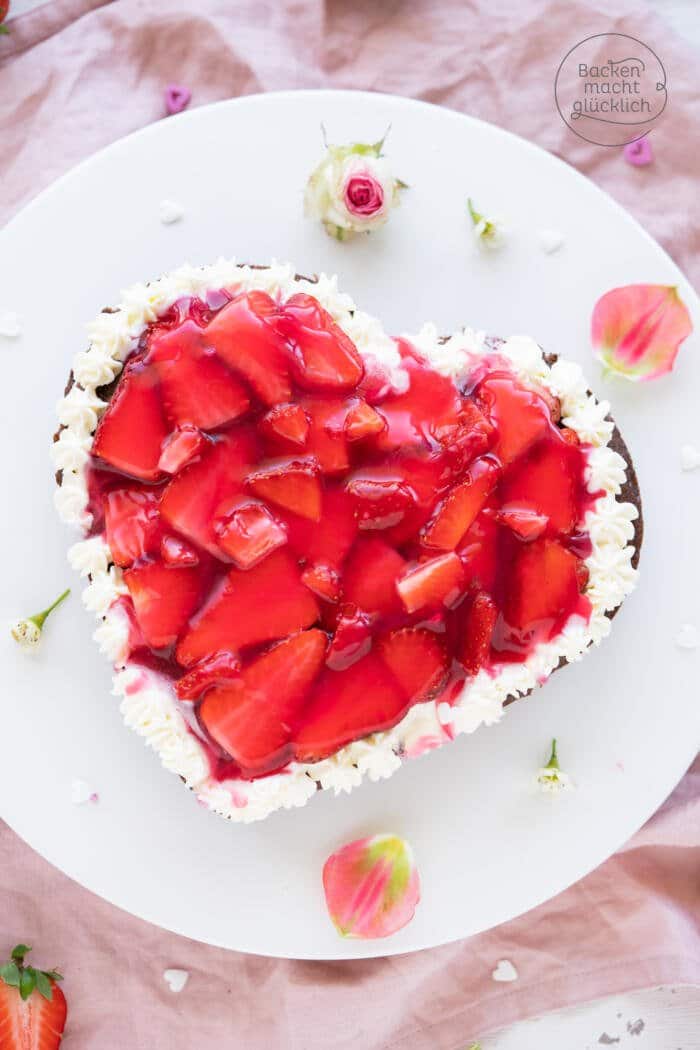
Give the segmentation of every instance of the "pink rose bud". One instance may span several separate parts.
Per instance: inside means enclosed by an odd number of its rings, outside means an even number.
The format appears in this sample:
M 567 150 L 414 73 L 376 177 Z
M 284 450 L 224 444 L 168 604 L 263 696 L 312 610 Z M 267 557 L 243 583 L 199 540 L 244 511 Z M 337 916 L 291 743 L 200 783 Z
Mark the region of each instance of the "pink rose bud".
M 645 166 L 651 163 L 653 159 L 653 153 L 651 143 L 647 135 L 643 137 L 625 145 L 623 150 L 623 154 L 626 161 L 634 166 Z
M 368 171 L 356 171 L 351 173 L 345 183 L 343 193 L 344 202 L 347 209 L 353 216 L 370 217 L 380 213 L 384 206 L 384 191 L 380 182 Z
M 681 300 L 675 287 L 658 285 L 640 284 L 620 287 L 609 291 L 598 300 L 594 307 L 591 326 L 591 336 L 595 355 L 609 371 L 633 381 L 654 379 L 672 370 L 680 345 L 692 333 L 693 327 L 688 310 Z
M 329 857 L 323 868 L 323 883 L 329 914 L 339 933 L 345 937 L 368 939 L 386 937 L 398 931 L 412 919 L 420 897 L 420 884 L 411 849 L 406 841 L 396 835 L 384 834 L 357 840 L 344 846 Z
M 188 105 L 191 100 L 191 91 L 185 86 L 174 84 L 170 84 L 165 91 L 165 103 L 168 114 L 173 115 L 182 112 Z

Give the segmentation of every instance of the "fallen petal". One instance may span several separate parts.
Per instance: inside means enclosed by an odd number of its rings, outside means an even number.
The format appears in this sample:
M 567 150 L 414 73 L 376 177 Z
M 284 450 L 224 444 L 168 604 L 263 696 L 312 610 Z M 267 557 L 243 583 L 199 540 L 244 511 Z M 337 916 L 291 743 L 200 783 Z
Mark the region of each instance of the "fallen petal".
M 184 208 L 177 202 L 165 199 L 160 202 L 159 209 L 159 213 L 160 221 L 164 224 L 171 224 L 180 220 L 184 215 Z
M 410 846 L 405 840 L 395 835 L 384 834 L 357 840 L 344 846 L 329 857 L 323 868 L 323 882 L 328 911 L 338 931 L 342 936 L 367 939 L 389 936 L 405 926 L 412 918 L 420 897 L 419 878 Z
M 649 164 L 653 161 L 653 152 L 651 143 L 647 136 L 643 137 L 625 145 L 623 152 L 625 160 L 633 166 L 645 166 Z
M 171 116 L 184 110 L 191 100 L 191 91 L 183 85 L 171 84 L 165 89 L 165 103 L 167 111 Z
M 76 778 L 71 782 L 71 802 L 75 805 L 81 805 L 90 802 L 92 803 L 97 802 L 99 797 L 90 784 L 82 779 Z
M 682 446 L 680 455 L 681 461 L 681 469 L 684 471 L 690 471 L 700 467 L 700 450 L 694 446 L 689 445 Z
M 654 379 L 672 370 L 680 345 L 692 333 L 693 327 L 688 310 L 673 286 L 640 284 L 620 287 L 607 292 L 596 303 L 592 314 L 591 335 L 594 353 L 608 371 L 633 381 Z
M 681 625 L 675 640 L 678 647 L 686 649 L 696 649 L 700 643 L 700 631 L 692 624 L 686 623 Z
M 13 312 L 0 313 L 0 336 L 4 338 L 13 339 L 18 338 L 21 334 L 21 327 L 18 315 Z
M 539 232 L 538 237 L 539 243 L 542 250 L 546 254 L 553 254 L 561 248 L 564 242 L 564 238 L 562 233 L 556 230 L 548 229 L 544 229 Z

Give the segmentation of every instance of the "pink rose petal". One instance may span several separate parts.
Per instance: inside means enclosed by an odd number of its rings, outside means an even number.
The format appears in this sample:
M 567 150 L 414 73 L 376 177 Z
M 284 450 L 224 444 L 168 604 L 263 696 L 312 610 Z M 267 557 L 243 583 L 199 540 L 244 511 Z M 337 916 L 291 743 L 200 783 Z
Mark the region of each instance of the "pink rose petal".
M 411 920 L 420 897 L 420 884 L 411 849 L 406 841 L 396 835 L 384 834 L 357 840 L 344 846 L 329 857 L 323 868 L 323 883 L 329 915 L 341 936 L 366 939 L 386 937 L 398 931 Z
M 171 84 L 165 89 L 165 103 L 168 114 L 173 115 L 182 112 L 188 105 L 191 100 L 191 91 L 183 85 Z
M 591 332 L 594 354 L 609 371 L 633 381 L 654 379 L 672 370 L 680 345 L 693 330 L 690 316 L 675 287 L 656 285 L 640 284 L 625 286 L 611 290 L 598 300 L 593 310 Z
M 365 218 L 370 217 L 382 212 L 384 205 L 384 190 L 381 183 L 370 170 L 353 170 L 347 179 L 343 188 L 343 196 L 345 205 L 350 214 Z
M 623 152 L 625 160 L 633 166 L 645 166 L 649 164 L 653 161 L 653 152 L 650 140 L 647 136 L 643 137 L 625 145 Z

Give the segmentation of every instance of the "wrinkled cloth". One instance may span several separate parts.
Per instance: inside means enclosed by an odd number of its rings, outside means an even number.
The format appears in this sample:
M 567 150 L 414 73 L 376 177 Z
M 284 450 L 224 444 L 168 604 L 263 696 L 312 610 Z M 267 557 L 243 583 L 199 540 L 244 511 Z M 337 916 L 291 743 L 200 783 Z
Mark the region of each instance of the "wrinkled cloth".
M 192 106 L 252 92 L 301 87 L 343 87 L 394 92 L 438 103 L 487 119 L 536 142 L 581 169 L 630 210 L 696 283 L 700 277 L 700 223 L 693 221 L 700 165 L 697 142 L 700 94 L 695 58 L 638 2 L 597 0 L 386 0 L 263 0 L 179 2 L 172 0 L 56 0 L 11 22 L 11 36 L 0 37 L 0 222 L 75 163 L 112 141 L 165 115 L 164 88 L 173 81 L 192 89 Z M 517 1020 L 613 993 L 665 983 L 700 983 L 700 761 L 657 814 L 613 857 L 569 890 L 513 922 L 462 942 L 414 954 L 380 960 L 322 963 L 274 960 L 215 949 L 157 929 L 98 899 L 52 868 L 0 823 L 0 954 L 21 939 L 36 946 L 37 962 L 62 968 L 70 1005 L 66 1050 L 187 1050 L 206 1045 L 264 1050 L 459 1050 L 481 1034 Z M 653 132 L 654 168 L 635 168 L 625 162 L 621 150 L 593 146 L 571 134 L 554 109 L 553 81 L 557 66 L 571 45 L 593 33 L 622 31 L 650 43 L 664 60 L 671 102 Z M 161 976 L 167 968 L 183 968 L 192 975 L 183 992 L 172 993 Z M 490 975 L 500 959 L 512 961 L 520 977 L 511 984 L 496 983 Z

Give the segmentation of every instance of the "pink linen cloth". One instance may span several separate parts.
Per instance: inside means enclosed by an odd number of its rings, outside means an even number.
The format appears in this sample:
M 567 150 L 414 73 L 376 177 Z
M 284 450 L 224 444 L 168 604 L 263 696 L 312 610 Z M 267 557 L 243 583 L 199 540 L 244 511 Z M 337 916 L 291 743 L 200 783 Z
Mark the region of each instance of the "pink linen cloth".
M 6 220 L 40 189 L 94 150 L 164 115 L 163 89 L 173 81 L 190 87 L 195 105 L 246 93 L 284 88 L 333 86 L 388 91 L 437 102 L 500 124 L 564 157 L 610 192 L 662 243 L 691 278 L 700 279 L 700 223 L 690 218 L 696 206 L 700 156 L 691 144 L 697 141 L 700 91 L 695 59 L 640 3 L 618 0 L 611 16 L 609 0 L 420 0 L 379 3 L 374 0 L 262 0 L 182 2 L 178 0 L 56 0 L 11 22 L 11 36 L 0 38 L 0 220 Z M 616 992 L 663 983 L 700 983 L 700 763 L 696 763 L 666 804 L 634 838 L 604 865 L 560 896 L 509 924 L 463 942 L 407 956 L 362 962 L 318 963 L 272 960 L 214 949 L 159 930 L 104 903 L 50 867 L 1 824 L 0 955 L 21 939 L 36 946 L 37 962 L 62 967 L 69 1004 L 66 1050 L 190 1050 L 203 1045 L 292 1050 L 458 1050 L 485 1032 L 519 1019 Z M 628 166 L 619 150 L 590 145 L 571 134 L 555 111 L 552 86 L 558 63 L 573 44 L 592 33 L 625 32 L 653 46 L 667 67 L 670 102 L 652 135 L 655 159 L 647 169 Z M 161 977 L 169 966 L 187 969 L 192 976 L 184 991 L 174 996 Z M 514 962 L 520 978 L 512 984 L 496 984 L 490 975 L 500 958 Z

